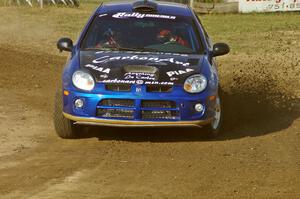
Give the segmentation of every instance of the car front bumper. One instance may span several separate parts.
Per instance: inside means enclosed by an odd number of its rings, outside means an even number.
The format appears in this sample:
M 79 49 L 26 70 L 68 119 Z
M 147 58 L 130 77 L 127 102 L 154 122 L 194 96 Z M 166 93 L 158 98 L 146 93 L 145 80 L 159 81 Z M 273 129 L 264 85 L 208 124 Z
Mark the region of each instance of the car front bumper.
M 173 92 L 169 93 L 150 93 L 143 91 L 145 90 L 142 86 L 142 93 L 126 92 L 108 92 L 103 89 L 99 92 L 91 93 L 82 92 L 75 90 L 68 90 L 66 96 L 64 93 L 63 113 L 66 118 L 71 120 L 78 124 L 129 127 L 127 126 L 136 127 L 184 127 L 188 126 L 193 127 L 200 127 L 211 123 L 214 116 L 214 100 L 210 100 L 211 96 L 217 96 L 216 91 L 209 89 L 205 92 L 198 94 L 188 94 L 178 89 L 174 88 Z M 116 105 L 102 104 L 105 100 L 109 100 L 112 102 L 120 100 L 126 100 L 128 104 Z M 73 105 L 76 99 L 82 99 L 84 106 L 81 108 L 77 108 Z M 195 105 L 200 102 L 204 107 L 203 111 L 199 112 L 195 111 Z M 114 117 L 121 114 L 125 117 Z M 133 90 L 135 90 L 135 85 L 133 85 Z M 159 104 L 154 103 L 159 101 Z

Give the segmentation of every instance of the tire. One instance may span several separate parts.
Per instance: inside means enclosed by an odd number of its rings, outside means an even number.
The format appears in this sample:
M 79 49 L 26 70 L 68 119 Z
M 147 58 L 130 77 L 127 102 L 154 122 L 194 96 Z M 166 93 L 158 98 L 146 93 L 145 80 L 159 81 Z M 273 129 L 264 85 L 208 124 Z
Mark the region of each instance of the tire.
M 221 100 L 222 92 L 221 88 L 219 91 L 219 94 L 216 99 L 215 114 L 215 115 L 214 119 L 212 123 L 208 125 L 203 128 L 205 132 L 206 137 L 210 139 L 213 139 L 218 137 L 221 132 L 222 128 L 222 124 L 223 112 Z
M 79 131 L 79 126 L 74 125 L 73 121 L 72 121 L 68 119 L 63 116 L 63 100 L 62 89 L 57 89 L 55 96 L 54 112 L 53 117 L 54 124 L 55 130 L 58 136 L 65 139 L 73 139 L 78 137 Z

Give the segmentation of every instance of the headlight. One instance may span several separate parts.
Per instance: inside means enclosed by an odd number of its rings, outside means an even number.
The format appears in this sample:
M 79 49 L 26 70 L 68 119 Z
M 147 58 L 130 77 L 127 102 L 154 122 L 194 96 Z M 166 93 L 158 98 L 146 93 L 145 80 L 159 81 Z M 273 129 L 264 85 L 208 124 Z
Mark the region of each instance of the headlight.
M 201 75 L 194 75 L 188 78 L 187 78 L 184 84 L 184 89 L 186 92 L 193 93 L 199 93 L 203 91 L 207 86 L 207 80 L 205 76 Z
M 72 81 L 74 85 L 75 86 L 80 89 L 88 91 L 90 91 L 94 88 L 95 84 L 95 82 L 92 76 L 88 73 L 81 71 L 75 71 L 72 77 Z

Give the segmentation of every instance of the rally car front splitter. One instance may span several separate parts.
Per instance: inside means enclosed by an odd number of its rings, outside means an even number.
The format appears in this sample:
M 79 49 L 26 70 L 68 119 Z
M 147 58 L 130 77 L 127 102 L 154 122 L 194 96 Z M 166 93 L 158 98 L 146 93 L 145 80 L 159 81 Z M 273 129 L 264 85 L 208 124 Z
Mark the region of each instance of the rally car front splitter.
M 66 113 L 63 113 L 64 117 L 71 120 L 75 122 L 75 124 L 84 125 L 94 125 L 103 126 L 124 127 L 201 127 L 209 124 L 213 121 L 213 117 L 205 120 L 185 121 L 144 121 L 124 120 L 116 120 L 102 119 L 91 117 L 82 117 L 74 116 L 70 114 Z

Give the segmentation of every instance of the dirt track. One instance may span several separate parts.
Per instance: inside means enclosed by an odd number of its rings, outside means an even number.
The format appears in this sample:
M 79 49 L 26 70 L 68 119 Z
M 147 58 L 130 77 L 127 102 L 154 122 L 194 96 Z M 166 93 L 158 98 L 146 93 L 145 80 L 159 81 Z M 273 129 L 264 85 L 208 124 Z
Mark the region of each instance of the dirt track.
M 0 61 L 1 65 L 0 86 L 0 198 L 161 198 L 300 198 L 300 132 L 299 79 L 300 67 L 299 52 L 291 50 L 286 53 L 287 58 L 272 57 L 268 60 L 263 56 L 250 57 L 242 54 L 238 57 L 231 55 L 230 60 L 234 66 L 228 66 L 229 58 L 221 61 L 220 74 L 226 95 L 223 100 L 225 111 L 225 133 L 216 140 L 206 140 L 201 137 L 201 133 L 191 129 L 141 129 L 93 128 L 91 133 L 84 138 L 76 140 L 62 140 L 55 135 L 51 117 L 55 88 L 58 81 L 65 58 L 59 56 L 42 53 L 38 55 L 6 46 L 0 46 Z
M 142 196 L 146 198 L 168 197 L 172 198 L 199 197 L 229 197 L 240 196 L 252 198 L 260 196 L 264 198 L 272 197 L 295 198 L 299 195 L 300 153 L 299 149 L 300 129 L 299 113 L 269 104 L 255 104 L 260 96 L 246 96 L 242 93 L 227 94 L 225 101 L 227 112 L 226 133 L 216 141 L 208 141 L 200 137 L 198 132 L 169 129 L 102 129 L 93 129 L 94 135 L 88 135 L 86 139 L 74 140 L 62 140 L 55 135 L 52 125 L 51 115 L 54 89 L 60 73 L 59 69 L 53 65 L 62 65 L 65 60 L 57 56 L 41 55 L 32 60 L 29 54 L 1 48 L 0 53 L 0 60 L 6 60 L 1 75 L 1 84 L 0 110 L 1 114 L 0 179 L 0 192 L 2 197 L 13 198 L 28 196 L 35 198 L 54 198 L 54 196 L 65 197 L 100 196 L 104 198 L 137 198 Z M 39 67 L 42 63 L 44 67 Z M 31 80 L 36 77 L 36 81 Z M 16 52 L 19 56 L 15 57 Z

